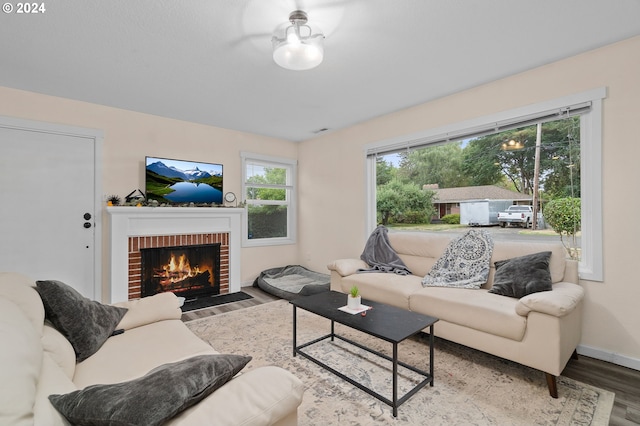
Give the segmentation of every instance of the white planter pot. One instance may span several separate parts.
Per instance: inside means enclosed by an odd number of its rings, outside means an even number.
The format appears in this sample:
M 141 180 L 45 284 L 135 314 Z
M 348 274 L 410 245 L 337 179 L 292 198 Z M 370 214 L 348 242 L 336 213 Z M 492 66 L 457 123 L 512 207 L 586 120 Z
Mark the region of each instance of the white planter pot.
M 361 302 L 361 296 L 353 297 L 350 295 L 348 295 L 348 301 L 347 306 L 349 309 L 353 309 L 356 310 L 360 308 Z

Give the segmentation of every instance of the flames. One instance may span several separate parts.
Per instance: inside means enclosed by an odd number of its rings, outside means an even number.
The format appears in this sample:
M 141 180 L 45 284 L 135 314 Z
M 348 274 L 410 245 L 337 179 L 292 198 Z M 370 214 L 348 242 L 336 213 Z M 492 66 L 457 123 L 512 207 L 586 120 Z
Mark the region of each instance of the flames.
M 197 267 L 191 267 L 188 258 L 183 254 L 177 257 L 172 252 L 169 262 L 161 267 L 161 269 L 155 271 L 154 277 L 160 279 L 160 283 L 163 285 L 173 284 L 184 280 L 188 278 L 196 276 L 201 273 L 200 269 Z

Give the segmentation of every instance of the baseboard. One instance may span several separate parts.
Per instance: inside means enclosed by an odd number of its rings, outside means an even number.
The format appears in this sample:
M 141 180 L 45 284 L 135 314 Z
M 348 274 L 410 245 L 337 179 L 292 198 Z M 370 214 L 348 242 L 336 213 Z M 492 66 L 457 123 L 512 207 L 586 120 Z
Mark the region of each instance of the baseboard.
M 609 352 L 601 349 L 583 345 L 578 345 L 577 350 L 578 354 L 605 361 L 618 365 L 640 371 L 640 359 L 629 357 L 615 353 Z

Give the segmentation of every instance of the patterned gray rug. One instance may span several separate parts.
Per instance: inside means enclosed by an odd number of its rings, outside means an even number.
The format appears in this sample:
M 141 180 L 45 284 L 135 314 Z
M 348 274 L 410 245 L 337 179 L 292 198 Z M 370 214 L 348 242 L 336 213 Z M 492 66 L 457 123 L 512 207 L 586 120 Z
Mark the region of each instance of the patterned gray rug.
M 192 331 L 220 352 L 252 355 L 253 359 L 245 369 L 266 365 L 276 365 L 291 371 L 305 383 L 306 390 L 299 414 L 299 425 L 361 425 L 384 424 L 413 425 L 607 425 L 613 404 L 614 394 L 561 376 L 558 380 L 559 399 L 549 397 L 544 375 L 535 370 L 439 339 L 435 343 L 435 384 L 424 388 L 399 407 L 397 419 L 392 418 L 391 408 L 301 356 L 292 357 L 292 307 L 285 299 L 193 321 L 186 324 Z M 336 339 L 333 343 L 326 341 L 310 347 L 306 350 L 338 370 L 391 398 L 391 363 Z M 426 338 L 416 337 L 399 344 L 399 360 L 428 371 L 428 347 Z M 298 309 L 298 344 L 329 333 L 330 321 Z M 336 332 L 382 352 L 390 353 L 392 345 L 336 324 Z M 399 396 L 418 382 L 415 374 L 400 367 Z

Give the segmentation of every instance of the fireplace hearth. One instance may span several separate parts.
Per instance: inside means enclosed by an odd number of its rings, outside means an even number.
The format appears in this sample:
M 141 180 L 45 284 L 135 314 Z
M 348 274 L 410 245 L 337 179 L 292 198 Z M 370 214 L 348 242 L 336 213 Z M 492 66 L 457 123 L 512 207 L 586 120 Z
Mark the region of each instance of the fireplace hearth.
M 141 296 L 144 297 L 163 292 L 172 292 L 178 296 L 184 297 L 188 300 L 220 294 L 220 243 L 145 248 L 140 248 L 141 260 Z

